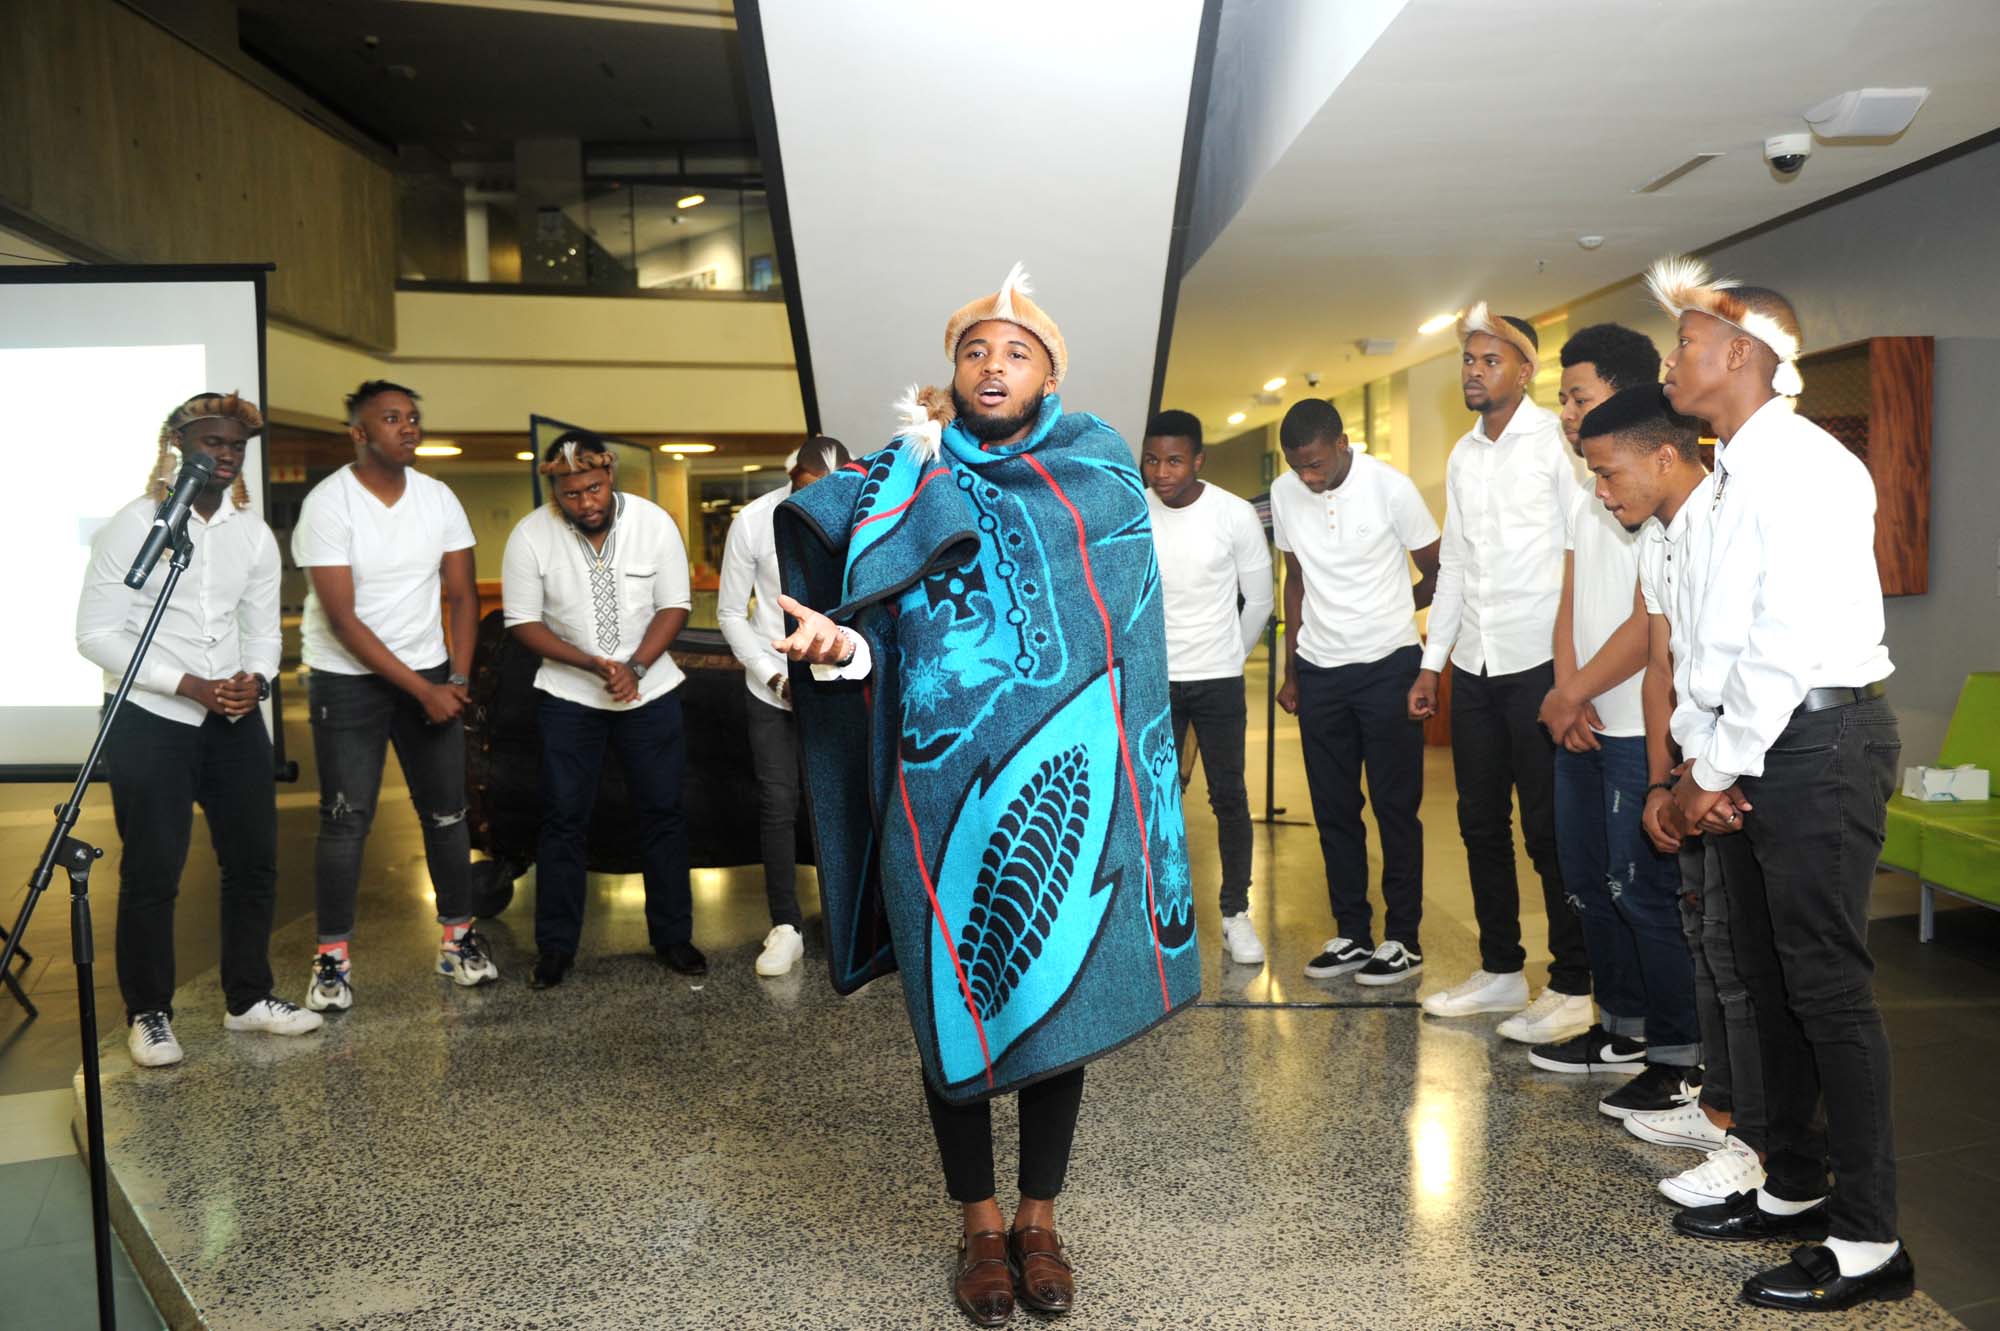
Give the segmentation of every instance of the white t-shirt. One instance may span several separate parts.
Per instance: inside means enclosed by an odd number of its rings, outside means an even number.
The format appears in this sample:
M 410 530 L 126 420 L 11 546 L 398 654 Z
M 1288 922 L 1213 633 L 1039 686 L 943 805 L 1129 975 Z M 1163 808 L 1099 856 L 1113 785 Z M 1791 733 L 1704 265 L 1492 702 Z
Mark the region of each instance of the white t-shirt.
M 359 482 L 349 465 L 316 485 L 306 498 L 292 537 L 292 557 L 299 568 L 348 566 L 353 574 L 356 615 L 407 668 L 425 670 L 445 662 L 448 656 L 442 625 L 441 560 L 446 553 L 473 548 L 475 539 L 461 505 L 446 484 L 414 470 L 405 471 L 405 489 L 394 505 L 386 506 Z M 310 669 L 351 676 L 371 673 L 340 644 L 315 592 L 309 590 L 302 625 L 302 662 Z
M 1316 495 L 1291 471 L 1279 476 L 1270 490 L 1273 538 L 1277 548 L 1295 556 L 1304 575 L 1303 621 L 1298 630 L 1298 654 L 1310 664 L 1325 668 L 1373 662 L 1419 642 L 1408 554 L 1439 540 L 1439 529 L 1410 478 L 1367 454 L 1355 454 L 1347 477 L 1338 487 Z
M 1270 556 L 1256 511 L 1249 502 L 1210 483 L 1205 483 L 1194 501 L 1179 509 L 1167 506 L 1149 489 L 1147 495 L 1163 592 L 1170 681 L 1197 681 L 1241 676 L 1245 658 L 1268 623 L 1273 603 Z
M 1580 488 L 1567 516 L 1566 547 L 1573 555 L 1572 612 L 1572 638 L 1578 667 L 1588 663 L 1633 613 L 1641 544 L 1639 536 L 1627 532 L 1596 497 L 1591 487 Z M 1592 700 L 1603 724 L 1602 734 L 1615 737 L 1641 736 L 1645 733 L 1642 697 L 1643 669 Z
M 541 621 L 559 638 L 590 655 L 628 662 L 659 610 L 691 607 L 689 568 L 684 543 L 673 516 L 638 494 L 619 494 L 619 512 L 602 550 L 592 550 L 556 507 L 548 502 L 521 520 L 510 534 L 503 558 L 503 610 L 507 627 Z M 669 652 L 658 657 L 639 682 L 639 697 L 630 703 L 613 702 L 596 673 L 544 658 L 535 679 L 535 687 L 557 698 L 603 710 L 632 710 L 675 689 L 685 678 Z M 593 581 L 593 570 L 600 559 L 603 565 Z

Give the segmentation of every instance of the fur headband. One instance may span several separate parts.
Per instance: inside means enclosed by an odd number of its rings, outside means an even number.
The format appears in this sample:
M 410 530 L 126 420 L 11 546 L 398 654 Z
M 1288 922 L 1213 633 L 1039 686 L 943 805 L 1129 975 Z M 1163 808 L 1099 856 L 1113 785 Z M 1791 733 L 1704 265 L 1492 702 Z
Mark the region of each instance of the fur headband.
M 207 419 L 226 419 L 238 421 L 252 438 L 263 433 L 266 424 L 258 408 L 235 392 L 201 394 L 189 399 L 174 410 L 162 424 L 154 467 L 147 486 L 148 493 L 155 502 L 163 502 L 170 494 L 179 472 L 180 432 L 189 425 Z M 232 499 L 236 509 L 248 508 L 250 500 L 244 478 L 240 473 L 232 487 Z
M 1538 363 L 1539 348 L 1533 336 L 1507 318 L 1491 315 L 1486 302 L 1480 300 L 1458 322 L 1456 335 L 1462 348 L 1471 335 L 1484 334 L 1494 337 L 1510 345 L 1532 366 Z
M 1796 363 L 1800 349 L 1798 338 L 1769 315 L 1752 309 L 1731 290 L 1740 284 L 1734 279 L 1714 279 L 1705 264 L 1696 258 L 1668 256 L 1657 261 L 1648 272 L 1645 281 L 1655 301 L 1666 313 L 1676 318 L 1688 310 L 1700 312 L 1730 324 L 1771 349 L 1780 363 L 1772 378 L 1772 388 L 1783 397 L 1797 397 L 1804 387 Z
M 539 473 L 543 476 L 567 475 L 597 469 L 615 471 L 615 457 L 611 452 L 571 440 L 563 443 L 557 455 L 539 466 Z

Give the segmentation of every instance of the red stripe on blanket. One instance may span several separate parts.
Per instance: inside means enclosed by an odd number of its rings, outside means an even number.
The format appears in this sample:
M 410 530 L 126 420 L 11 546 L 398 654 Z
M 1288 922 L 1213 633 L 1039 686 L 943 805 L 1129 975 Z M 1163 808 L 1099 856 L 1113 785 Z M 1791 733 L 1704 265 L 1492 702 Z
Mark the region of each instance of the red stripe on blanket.
M 942 937 L 944 947 L 951 959 L 967 1009 L 977 1032 L 985 1065 L 986 1084 L 989 1089 L 993 1087 L 992 1063 L 985 1033 L 950 931 L 930 875 L 918 825 L 908 795 L 900 752 L 897 761 L 897 774 L 900 797 L 912 837 L 916 863 Z
M 855 524 L 856 530 L 875 521 L 891 517 L 903 511 L 913 504 L 930 482 L 940 476 L 947 474 L 948 469 L 940 467 L 924 476 L 909 499 L 894 508 L 872 515 Z

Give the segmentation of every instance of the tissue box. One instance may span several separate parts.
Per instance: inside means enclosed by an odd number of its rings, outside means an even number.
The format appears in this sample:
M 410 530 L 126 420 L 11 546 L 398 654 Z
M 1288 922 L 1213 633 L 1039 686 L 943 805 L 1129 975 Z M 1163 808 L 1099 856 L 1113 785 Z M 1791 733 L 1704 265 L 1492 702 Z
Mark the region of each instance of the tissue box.
M 1990 776 L 1987 771 L 1968 764 L 1953 768 L 1913 767 L 1906 769 L 1903 785 L 1903 795 L 1922 801 L 1984 801 L 1989 799 Z

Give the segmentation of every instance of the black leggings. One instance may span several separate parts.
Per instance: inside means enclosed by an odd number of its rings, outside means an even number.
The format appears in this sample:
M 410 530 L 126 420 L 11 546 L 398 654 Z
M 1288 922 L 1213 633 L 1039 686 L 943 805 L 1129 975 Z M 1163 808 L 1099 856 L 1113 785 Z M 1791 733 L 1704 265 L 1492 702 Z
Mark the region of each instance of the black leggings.
M 1085 1070 L 1080 1066 L 1070 1071 L 1035 1083 L 1018 1092 L 1020 1127 L 1019 1191 L 1024 1198 L 1052 1201 L 1062 1190 L 1079 1111 Z M 963 1204 L 987 1201 L 996 1195 L 989 1099 L 957 1106 L 943 1099 L 924 1077 L 924 1089 L 951 1200 Z

